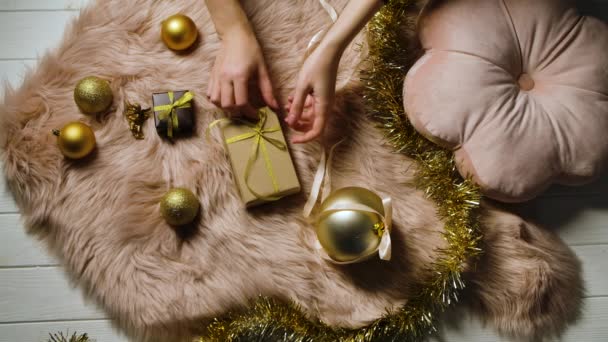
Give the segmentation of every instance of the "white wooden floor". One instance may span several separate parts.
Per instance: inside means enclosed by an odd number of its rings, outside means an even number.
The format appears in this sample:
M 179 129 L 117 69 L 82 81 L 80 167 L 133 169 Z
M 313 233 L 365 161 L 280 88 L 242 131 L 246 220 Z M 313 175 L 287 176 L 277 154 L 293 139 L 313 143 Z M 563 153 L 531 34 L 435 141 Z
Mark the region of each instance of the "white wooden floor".
M 83 301 L 80 291 L 70 287 L 56 261 L 46 255 L 37 243 L 24 234 L 17 209 L 0 181 L 0 342 L 23 342 L 46 341 L 49 332 L 64 331 L 77 331 L 86 332 L 100 342 L 127 341 L 124 337 L 114 331 L 102 311 Z M 592 342 L 608 341 L 608 243 L 608 176 L 591 185 L 575 189 L 555 187 L 537 200 L 523 207 L 535 220 L 555 230 L 575 251 L 583 263 L 587 291 L 584 314 L 579 323 L 568 330 L 562 341 Z M 0 78 L 9 80 L 14 86 L 19 84 L 25 67 L 35 64 L 36 58 L 60 39 L 65 24 L 87 0 L 0 0 Z M 446 328 L 437 341 L 511 341 L 497 336 L 491 330 L 485 329 L 474 319 L 464 318 L 457 328 Z M 583 0 L 582 5 L 587 12 L 608 19 L 608 0 Z

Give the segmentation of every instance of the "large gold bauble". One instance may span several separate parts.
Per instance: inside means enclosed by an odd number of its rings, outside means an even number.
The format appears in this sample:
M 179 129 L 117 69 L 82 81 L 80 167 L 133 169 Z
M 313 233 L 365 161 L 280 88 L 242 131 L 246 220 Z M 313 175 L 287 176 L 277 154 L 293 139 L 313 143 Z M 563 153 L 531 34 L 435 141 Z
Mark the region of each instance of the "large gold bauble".
M 197 198 L 190 190 L 183 188 L 175 188 L 168 191 L 161 200 L 160 205 L 161 214 L 168 224 L 175 226 L 182 226 L 190 223 L 195 219 L 198 214 L 200 204 Z
M 378 214 L 353 210 L 326 211 L 332 207 L 339 205 L 361 204 L 369 207 L 384 215 L 384 210 L 382 199 L 370 190 L 358 187 L 346 187 L 333 192 L 321 205 L 321 209 L 316 227 L 317 238 L 329 257 L 338 262 L 350 262 L 372 254 L 376 251 L 381 239 L 375 227 L 382 224 L 382 219 Z
M 171 16 L 162 22 L 161 34 L 161 38 L 166 45 L 171 49 L 177 51 L 181 51 L 186 50 L 192 46 L 196 41 L 198 37 L 198 30 L 192 19 L 185 15 L 181 14 L 176 14 Z
M 96 143 L 96 139 L 94 133 L 90 127 L 83 123 L 77 122 L 67 123 L 61 130 L 54 130 L 53 132 L 57 137 L 57 144 L 63 155 L 71 159 L 80 159 L 86 157 L 95 149 Z
M 107 111 L 112 104 L 113 100 L 113 94 L 108 82 L 95 76 L 90 76 L 79 81 L 76 86 L 74 92 L 74 99 L 77 105 L 84 114 L 98 114 Z

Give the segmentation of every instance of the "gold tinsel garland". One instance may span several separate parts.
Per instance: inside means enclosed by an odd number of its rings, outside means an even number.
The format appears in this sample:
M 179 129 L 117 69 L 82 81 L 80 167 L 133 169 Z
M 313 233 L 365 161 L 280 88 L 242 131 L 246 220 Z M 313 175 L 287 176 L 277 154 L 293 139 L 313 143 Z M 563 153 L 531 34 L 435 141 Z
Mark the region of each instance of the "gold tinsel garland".
M 416 132 L 408 120 L 403 108 L 403 97 L 402 92 L 403 78 L 418 56 L 410 48 L 408 39 L 399 35 L 415 26 L 411 13 L 416 9 L 415 0 L 392 0 L 372 20 L 368 26 L 369 44 L 369 64 L 364 75 L 365 97 L 373 118 L 377 120 L 385 131 L 387 138 L 396 150 L 409 156 L 417 162 L 418 170 L 415 179 L 416 186 L 424 191 L 436 203 L 438 214 L 445 224 L 444 238 L 447 242 L 447 247 L 438 251 L 439 257 L 429 268 L 430 278 L 419 284 L 417 292 L 404 307 L 379 319 L 367 327 L 355 330 L 336 329 L 317 321 L 311 321 L 296 305 L 282 303 L 262 296 L 246 311 L 231 314 L 216 320 L 206 328 L 207 334 L 199 341 L 419 341 L 434 330 L 437 317 L 452 303 L 458 301 L 458 294 L 465 287 L 461 274 L 467 262 L 479 256 L 482 250 L 478 247 L 481 237 L 478 227 L 480 195 L 478 188 L 469 180 L 462 179 L 456 169 L 452 152 L 435 145 Z
M 424 191 L 437 204 L 437 212 L 445 225 L 444 237 L 448 246 L 438 251 L 439 258 L 429 267 L 429 278 L 418 284 L 416 293 L 403 308 L 388 314 L 366 327 L 355 330 L 333 328 L 321 322 L 311 320 L 294 303 L 285 303 L 261 296 L 248 310 L 230 313 L 215 320 L 205 328 L 206 333 L 196 341 L 292 341 L 297 342 L 338 341 L 419 341 L 435 330 L 435 324 L 439 315 L 452 303 L 457 301 L 459 293 L 465 286 L 461 274 L 466 264 L 480 255 L 481 251 L 478 247 L 481 237 L 478 226 L 480 195 L 478 188 L 470 181 L 461 179 L 456 169 L 452 152 L 436 146 L 417 133 L 409 122 L 403 109 L 402 85 L 404 76 L 418 57 L 409 44 L 411 40 L 400 35 L 415 25 L 412 12 L 416 10 L 415 0 L 391 0 L 372 20 L 368 26 L 369 42 L 369 64 L 364 76 L 365 96 L 373 118 L 377 120 L 386 133 L 387 139 L 397 151 L 405 154 L 417 162 L 416 186 Z
M 47 342 L 93 342 L 93 341 L 89 339 L 89 337 L 85 334 L 80 335 L 76 333 L 74 333 L 70 336 L 69 334 L 64 336 L 62 332 L 54 334 L 51 334 Z

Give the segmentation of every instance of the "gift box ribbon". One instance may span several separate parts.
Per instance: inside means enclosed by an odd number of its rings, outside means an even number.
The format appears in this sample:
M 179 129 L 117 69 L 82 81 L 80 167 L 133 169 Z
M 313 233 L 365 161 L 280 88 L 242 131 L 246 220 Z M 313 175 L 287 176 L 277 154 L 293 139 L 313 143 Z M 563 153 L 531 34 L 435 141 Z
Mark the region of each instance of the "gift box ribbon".
M 174 92 L 171 91 L 167 93 L 169 98 L 170 104 L 155 106 L 154 109 L 155 112 L 159 112 L 158 117 L 159 120 L 163 120 L 167 119 L 167 136 L 171 139 L 173 136 L 173 132 L 179 130 L 179 119 L 176 110 L 186 108 L 191 108 L 191 102 L 194 97 L 193 93 L 189 91 L 184 94 L 181 98 L 175 100 L 174 96 Z
M 278 193 L 280 189 L 268 152 L 266 143 L 269 143 L 281 151 L 287 151 L 287 145 L 282 141 L 268 136 L 268 133 L 277 132 L 281 130 L 280 126 L 265 128 L 267 117 L 267 113 L 263 110 L 258 111 L 259 119 L 257 123 L 253 123 L 248 121 L 236 118 L 230 119 L 222 119 L 216 120 L 209 125 L 208 131 L 217 125 L 223 122 L 237 122 L 250 128 L 251 132 L 244 133 L 233 137 L 228 138 L 225 140 L 227 144 L 231 144 L 249 139 L 253 139 L 252 150 L 245 169 L 245 184 L 250 192 L 259 199 L 266 201 L 277 201 L 282 196 L 262 195 L 255 191 L 250 183 L 250 175 L 255 162 L 261 153 L 264 160 L 265 167 L 272 183 L 274 192 Z

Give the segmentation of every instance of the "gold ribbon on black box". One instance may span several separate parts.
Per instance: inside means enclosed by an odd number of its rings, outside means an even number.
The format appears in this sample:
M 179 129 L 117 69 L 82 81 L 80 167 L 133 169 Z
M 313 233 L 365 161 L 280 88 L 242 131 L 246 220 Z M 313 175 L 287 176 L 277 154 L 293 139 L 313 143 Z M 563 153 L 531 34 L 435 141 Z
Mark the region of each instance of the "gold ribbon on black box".
M 153 98 L 154 102 L 154 110 L 157 123 L 157 128 L 159 127 L 159 123 L 166 122 L 166 136 L 173 139 L 175 132 L 179 132 L 182 125 L 178 111 L 179 109 L 189 109 L 188 113 L 190 121 L 184 124 L 185 128 L 191 129 L 193 125 L 192 114 L 192 101 L 194 97 L 193 93 L 189 91 L 183 92 L 183 94 L 178 94 L 179 97 L 176 100 L 176 92 L 170 91 L 166 93 L 156 94 L 155 93 Z M 166 94 L 169 103 L 158 104 L 160 96 L 162 96 Z

